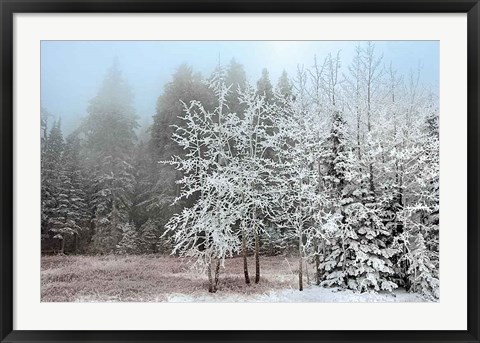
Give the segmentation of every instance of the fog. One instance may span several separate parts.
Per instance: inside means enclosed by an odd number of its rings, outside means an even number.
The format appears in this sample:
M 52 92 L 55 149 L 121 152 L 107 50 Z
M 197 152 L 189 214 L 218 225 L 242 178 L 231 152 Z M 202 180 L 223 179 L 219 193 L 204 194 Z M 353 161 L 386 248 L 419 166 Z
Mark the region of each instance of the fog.
M 185 62 L 204 76 L 208 76 L 218 64 L 228 64 L 232 58 L 244 65 L 248 80 L 253 84 L 257 81 L 263 68 L 268 68 L 271 81 L 275 85 L 282 71 L 286 70 L 290 77 L 294 77 L 298 65 L 312 66 L 314 54 L 321 61 L 330 53 L 335 54 L 340 51 L 342 63 L 342 70 L 346 71 L 352 59 L 355 47 L 359 42 L 345 41 L 43 41 L 41 47 L 41 105 L 56 118 L 62 117 L 62 129 L 67 134 L 73 130 L 84 116 L 90 99 L 94 97 L 107 70 L 116 58 L 123 74 L 132 88 L 135 96 L 134 104 L 141 126 L 147 126 L 155 113 L 156 100 L 178 66 Z M 438 93 L 439 73 L 439 41 L 380 41 L 375 43 L 377 55 L 383 55 L 383 62 L 387 68 L 391 64 L 402 74 L 407 75 L 421 69 L 420 82 Z

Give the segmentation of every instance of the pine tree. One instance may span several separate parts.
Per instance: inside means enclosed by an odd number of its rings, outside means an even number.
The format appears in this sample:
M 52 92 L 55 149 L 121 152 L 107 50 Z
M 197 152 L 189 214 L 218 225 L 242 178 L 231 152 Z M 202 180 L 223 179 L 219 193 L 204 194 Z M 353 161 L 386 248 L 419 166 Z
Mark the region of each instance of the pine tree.
M 131 214 L 131 219 L 136 227 L 141 227 L 146 221 L 155 216 L 155 212 L 149 206 L 155 194 L 154 191 L 157 176 L 155 174 L 158 162 L 149 146 L 149 142 L 145 143 L 142 139 L 135 148 L 134 158 L 135 174 L 135 183 L 133 199 L 133 204 Z
M 427 248 L 423 235 L 420 231 L 415 238 L 415 244 L 410 254 L 405 257 L 409 260 L 410 264 L 409 268 L 407 272 L 409 276 L 411 287 L 411 291 L 418 292 L 431 299 L 439 298 L 439 289 L 438 270 L 434 263 L 431 260 L 429 251 Z
M 130 223 L 126 223 L 121 225 L 122 233 L 122 237 L 120 241 L 116 247 L 116 252 L 120 254 L 128 254 L 126 255 L 136 254 L 140 252 L 138 235 L 136 229 Z
M 89 200 L 86 191 L 88 186 L 87 179 L 85 172 L 82 166 L 81 147 L 80 138 L 74 133 L 67 137 L 65 147 L 62 164 L 64 169 L 65 177 L 67 179 L 65 192 L 68 194 L 68 201 L 67 210 L 65 217 L 76 229 L 73 235 L 73 241 L 71 245 L 68 249 L 75 252 L 79 251 L 86 252 L 91 237 L 90 228 L 91 214 L 89 208 Z
M 320 234 L 318 225 L 323 215 L 320 210 L 326 203 L 326 193 L 318 192 L 319 182 L 318 172 L 314 162 L 319 156 L 324 155 L 325 145 L 325 138 L 322 121 L 313 108 L 307 105 L 306 101 L 298 101 L 298 99 L 304 99 L 304 95 L 299 94 L 295 101 L 291 99 L 276 99 L 281 105 L 276 107 L 278 132 L 274 137 L 278 141 L 274 144 L 275 154 L 279 162 L 275 166 L 272 175 L 276 196 L 274 202 L 275 221 L 278 226 L 286 228 L 295 240 L 299 269 L 298 286 L 300 291 L 304 289 L 303 280 L 303 265 L 308 256 L 309 250 Z
M 231 181 L 236 178 L 237 170 L 231 168 L 233 159 L 230 143 L 233 139 L 230 124 L 239 119 L 236 115 L 228 111 L 226 100 L 229 90 L 225 83 L 225 73 L 220 67 L 209 81 L 209 86 L 216 98 L 216 107 L 211 111 L 207 110 L 200 101 L 192 101 L 188 104 L 184 103 L 184 125 L 175 127 L 176 131 L 172 138 L 174 142 L 183 148 L 186 152 L 182 157 L 177 156 L 167 163 L 173 166 L 184 175 L 178 182 L 181 187 L 180 195 L 175 202 L 190 198 L 195 199 L 192 206 L 184 207 L 182 211 L 172 216 L 166 226 L 168 231 L 164 234 L 172 234 L 174 243 L 173 253 L 194 258 L 195 265 L 207 274 L 209 282 L 209 292 L 217 292 L 220 267 L 225 259 L 239 250 L 239 240 L 233 229 L 234 225 L 241 217 L 242 209 L 237 206 L 238 198 L 235 193 L 235 184 Z
M 264 96 L 267 102 L 271 102 L 274 98 L 273 87 L 270 80 L 268 71 L 265 67 L 262 71 L 261 77 L 257 82 L 257 94 L 261 96 Z
M 113 251 L 117 244 L 120 236 L 116 234 L 106 238 L 102 234 L 105 230 L 105 225 L 114 217 L 122 223 L 127 223 L 130 218 L 135 182 L 134 168 L 132 164 L 132 154 L 136 137 L 134 129 L 138 126 L 132 105 L 132 92 L 124 80 L 115 62 L 108 72 L 96 97 L 91 100 L 88 110 L 88 116 L 83 124 L 82 129 L 85 136 L 85 149 L 91 181 L 91 209 L 95 216 L 95 232 L 93 236 L 93 246 L 96 251 L 102 253 Z
M 158 248 L 159 239 L 158 230 L 157 226 L 153 220 L 149 219 L 141 226 L 140 232 L 140 244 L 141 252 L 147 254 L 156 253 Z
M 329 286 L 336 285 L 345 286 L 347 279 L 346 267 L 353 260 L 353 252 L 357 244 L 356 240 L 357 236 L 351 226 L 347 224 L 347 212 L 345 208 L 352 203 L 352 198 L 348 196 L 348 182 L 350 178 L 348 174 L 354 166 L 352 154 L 349 152 L 346 139 L 346 131 L 347 127 L 342 115 L 342 112 L 335 108 L 332 110 L 332 127 L 329 135 L 327 139 L 328 145 L 328 150 L 324 157 L 323 161 L 326 166 L 325 175 L 323 176 L 324 186 L 324 191 L 330 192 L 332 205 L 332 210 L 338 215 L 330 218 L 330 224 L 332 224 L 337 228 L 328 242 L 328 254 L 324 255 L 321 261 L 321 267 L 325 271 L 324 276 L 325 280 L 323 284 Z
M 228 105 L 230 111 L 237 114 L 239 116 L 241 116 L 245 109 L 245 106 L 239 101 L 240 97 L 240 93 L 245 90 L 247 83 L 247 79 L 245 71 L 243 65 L 239 63 L 234 59 L 232 59 L 226 71 L 225 82 L 226 86 L 230 88 L 230 92 L 226 98 L 226 102 Z
M 48 135 L 45 139 L 44 147 L 44 151 L 42 155 L 42 230 L 43 235 L 48 235 L 52 233 L 54 218 L 59 214 L 55 212 L 59 205 L 59 195 L 61 182 L 60 178 L 61 174 L 62 159 L 64 147 L 63 135 L 61 129 L 61 125 L 60 121 L 55 121 Z
M 293 87 L 292 83 L 291 83 L 287 73 L 284 69 L 278 81 L 276 88 L 276 90 L 283 98 L 288 99 L 292 97 L 293 95 Z
M 114 253 L 117 247 L 124 234 L 125 221 L 122 215 L 115 207 L 106 215 L 96 213 L 94 220 L 95 230 L 92 239 L 92 250 L 97 253 L 104 254 Z
M 156 112 L 151 130 L 151 139 L 148 146 L 149 155 L 153 162 L 150 181 L 151 187 L 142 204 L 149 218 L 153 219 L 162 229 L 173 214 L 180 212 L 183 206 L 190 206 L 194 199 L 190 198 L 175 202 L 181 191 L 176 181 L 183 176 L 181 172 L 167 164 L 162 164 L 157 162 L 169 160 L 175 156 L 184 157 L 185 153 L 184 149 L 172 140 L 177 127 L 182 127 L 186 124 L 183 119 L 185 116 L 184 105 L 196 100 L 201 102 L 207 110 L 213 107 L 213 96 L 211 91 L 205 83 L 200 74 L 194 73 L 191 67 L 181 64 L 172 77 L 172 81 L 165 86 L 162 95 L 158 98 Z

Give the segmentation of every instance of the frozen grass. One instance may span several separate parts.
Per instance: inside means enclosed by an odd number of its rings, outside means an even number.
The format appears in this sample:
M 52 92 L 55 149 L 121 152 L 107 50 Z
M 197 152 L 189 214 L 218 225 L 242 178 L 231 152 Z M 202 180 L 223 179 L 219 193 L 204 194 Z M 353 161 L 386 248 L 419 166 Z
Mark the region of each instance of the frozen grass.
M 340 291 L 313 286 L 307 288 L 302 292 L 297 291 L 298 271 L 293 268 L 297 266 L 296 260 L 283 257 L 261 257 L 261 280 L 258 285 L 253 282 L 255 270 L 253 258 L 249 258 L 249 270 L 252 281 L 250 285 L 245 284 L 243 274 L 243 262 L 241 258 L 227 259 L 220 275 L 219 292 L 210 295 L 207 290 L 208 285 L 206 277 L 198 274 L 189 268 L 188 261 L 179 258 L 153 255 L 146 256 L 43 256 L 41 261 L 41 301 L 46 302 L 175 302 L 390 302 L 394 301 L 411 302 L 424 301 L 420 296 L 399 291 L 395 294 L 358 294 L 348 291 Z
M 145 256 L 43 256 L 41 261 L 42 301 L 48 302 L 89 301 L 97 302 L 112 301 L 132 301 L 136 302 L 151 301 L 166 301 L 172 293 L 191 295 L 207 293 L 208 283 L 206 277 L 189 268 L 188 261 L 179 258 L 153 255 Z M 241 258 L 228 259 L 225 263 L 225 268 L 221 270 L 219 286 L 219 293 L 232 293 L 245 295 L 260 294 L 271 289 L 287 288 L 293 285 L 294 277 L 291 273 L 285 258 L 265 258 L 261 262 L 262 273 L 261 282 L 256 285 L 252 282 L 250 286 L 245 285 L 243 274 L 243 262 Z M 254 276 L 254 262 L 252 257 L 249 262 L 250 273 Z

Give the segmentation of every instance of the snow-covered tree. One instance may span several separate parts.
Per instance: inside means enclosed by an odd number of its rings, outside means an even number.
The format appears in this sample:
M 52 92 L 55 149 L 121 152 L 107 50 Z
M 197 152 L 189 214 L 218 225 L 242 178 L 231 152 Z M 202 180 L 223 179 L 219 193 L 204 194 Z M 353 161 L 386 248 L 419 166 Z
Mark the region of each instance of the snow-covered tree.
M 184 175 L 177 183 L 181 186 L 180 195 L 176 201 L 193 197 L 197 199 L 191 207 L 185 208 L 179 213 L 174 215 L 166 225 L 167 231 L 172 233 L 175 244 L 173 252 L 181 255 L 195 258 L 195 265 L 207 273 L 209 280 L 209 291 L 214 293 L 217 289 L 219 269 L 225 258 L 238 251 L 239 240 L 233 229 L 234 225 L 239 217 L 240 210 L 236 205 L 232 182 L 232 168 L 228 165 L 233 159 L 232 150 L 230 146 L 230 132 L 229 127 L 238 120 L 237 116 L 228 111 L 225 99 L 229 92 L 229 88 L 225 84 L 225 76 L 223 68 L 219 68 L 210 81 L 209 85 L 216 97 L 216 105 L 213 111 L 208 111 L 199 101 L 193 101 L 188 104 L 184 103 L 185 109 L 182 126 L 177 126 L 172 139 L 186 151 L 184 157 L 177 156 L 168 162 Z
M 407 272 L 409 276 L 411 287 L 411 291 L 420 293 L 429 298 L 434 299 L 439 297 L 439 288 L 438 269 L 434 262 L 431 259 L 431 253 L 427 248 L 423 234 L 424 233 L 418 232 L 415 238 L 411 251 L 404 257 L 409 260 L 409 268 Z
M 65 250 L 76 252 L 80 247 L 84 252 L 86 243 L 89 238 L 88 235 L 90 220 L 90 215 L 88 207 L 88 201 L 85 189 L 87 185 L 80 162 L 80 143 L 78 139 L 75 135 L 70 135 L 67 139 L 64 145 L 62 154 L 61 163 L 57 168 L 56 206 L 53 210 L 54 214 L 50 220 L 51 231 L 63 237 L 63 242 L 66 246 Z
M 84 149 L 91 181 L 90 191 L 91 195 L 91 207 L 95 217 L 94 223 L 99 224 L 102 228 L 96 226 L 93 238 L 93 248 L 102 248 L 97 252 L 113 251 L 118 243 L 118 235 L 114 235 L 105 240 L 102 234 L 104 224 L 109 221 L 109 217 L 115 217 L 122 223 L 127 223 L 130 219 L 130 212 L 132 208 L 135 185 L 135 174 L 132 162 L 132 155 L 136 136 L 134 131 L 137 125 L 132 104 L 132 94 L 130 89 L 123 78 L 116 62 L 115 62 L 108 72 L 97 95 L 92 99 L 88 108 L 88 115 L 83 124 L 81 130 L 85 137 L 85 145 Z M 110 246 L 105 246 L 106 242 L 110 242 Z M 98 238 L 102 242 L 95 242 Z M 115 209 L 116 213 L 111 212 Z
M 173 159 L 174 155 L 184 159 L 186 151 L 172 139 L 177 128 L 185 126 L 184 115 L 184 104 L 189 104 L 193 100 L 201 102 L 207 110 L 211 110 L 213 106 L 213 95 L 208 86 L 203 81 L 202 76 L 186 64 L 181 64 L 174 73 L 170 82 L 165 85 L 162 95 L 158 97 L 153 123 L 150 129 L 151 137 L 146 149 L 149 156 L 146 163 L 154 162 L 148 168 L 146 184 L 149 186 L 136 197 L 139 201 L 137 206 L 139 210 L 144 211 L 145 216 L 155 221 L 161 232 L 172 215 L 181 211 L 183 207 L 191 206 L 194 200 L 190 197 L 174 200 L 180 196 L 180 186 L 176 181 L 182 177 L 182 172 L 171 165 L 157 162 Z M 158 245 L 163 246 L 167 244 L 165 236 Z M 176 205 L 171 206 L 172 202 Z
M 114 207 L 106 216 L 97 212 L 93 220 L 94 221 L 95 229 L 92 239 L 92 245 L 91 247 L 93 251 L 99 254 L 105 254 L 114 253 L 117 247 L 117 245 L 123 237 L 123 229 L 126 223 L 121 213 Z
M 120 254 L 135 254 L 140 252 L 139 241 L 138 233 L 134 227 L 130 223 L 126 223 L 121 225 L 122 237 L 120 241 L 116 247 L 116 252 Z
M 385 67 L 372 42 L 357 43 L 352 60 L 343 65 L 339 52 L 314 59 L 311 67 L 300 65 L 292 79 L 284 70 L 274 88 L 266 68 L 254 86 L 249 84 L 243 66 L 233 59 L 226 68 L 219 65 L 206 79 L 185 64 L 178 68 L 158 99 L 152 127 L 145 127 L 139 144 L 131 91 L 115 63 L 109 70 L 96 96 L 91 100 L 84 123 L 64 140 L 59 120 L 50 124 L 50 116 L 43 108 L 41 113 L 42 199 L 41 237 L 62 236 L 67 254 L 73 251 L 94 253 L 148 254 L 169 252 L 186 258 L 207 275 L 211 293 L 219 288 L 219 274 L 226 258 L 242 257 L 245 282 L 250 284 L 249 255 L 253 253 L 255 261 L 255 283 L 260 281 L 261 256 L 294 253 L 298 258 L 298 287 L 304 289 L 305 264 L 315 264 L 315 283 L 321 287 L 335 286 L 361 292 L 391 291 L 400 286 L 434 300 L 439 294 L 439 157 L 438 95 L 420 83 L 420 70 L 405 77 L 391 65 Z
M 159 240 L 159 232 L 157 226 L 153 220 L 149 219 L 141 226 L 139 240 L 139 244 L 141 252 L 147 254 L 156 253 L 158 248 Z
M 236 153 L 228 167 L 233 175 L 233 186 L 241 205 L 239 209 L 243 210 L 240 220 L 240 233 L 242 241 L 242 251 L 244 262 L 244 271 L 246 284 L 250 282 L 248 273 L 247 256 L 247 250 L 252 237 L 253 237 L 255 259 L 255 283 L 260 282 L 260 239 L 266 225 L 272 204 L 272 195 L 269 188 L 274 186 L 270 183 L 273 171 L 273 165 L 272 154 L 275 148 L 274 129 L 275 113 L 273 104 L 268 101 L 266 96 L 257 94 L 251 86 L 247 86 L 245 91 L 241 93 L 239 98 L 245 109 L 236 122 L 229 127 L 232 138 L 232 146 Z
M 58 195 L 61 182 L 59 179 L 59 172 L 61 168 L 64 145 L 63 135 L 61 129 L 61 125 L 60 121 L 56 121 L 45 138 L 44 147 L 42 157 L 42 234 L 48 234 L 52 227 L 52 219 L 56 216 L 55 209 L 58 205 Z
M 274 89 L 272 83 L 271 84 L 269 73 L 267 68 L 263 68 L 265 69 L 262 69 L 262 73 L 260 78 L 257 82 L 257 94 L 265 97 L 266 101 L 272 101 L 274 97 Z
M 285 98 L 291 98 L 293 95 L 293 86 L 288 76 L 287 72 L 284 69 L 280 77 L 276 86 L 276 93 L 281 95 Z
M 285 100 L 277 109 L 278 117 L 276 121 L 278 132 L 275 136 L 277 140 L 275 154 L 279 160 L 273 177 L 277 196 L 275 202 L 276 224 L 289 229 L 291 236 L 295 237 L 298 245 L 299 269 L 299 290 L 303 290 L 303 270 L 304 258 L 308 256 L 306 252 L 310 247 L 310 242 L 314 242 L 313 237 L 318 238 L 318 224 L 322 217 L 321 212 L 326 202 L 325 194 L 319 192 L 319 183 L 317 158 L 324 155 L 325 132 L 324 125 L 315 110 L 305 106 L 302 98 L 305 94 L 297 94 L 296 100 L 290 99 Z M 305 241 L 309 243 L 305 246 Z

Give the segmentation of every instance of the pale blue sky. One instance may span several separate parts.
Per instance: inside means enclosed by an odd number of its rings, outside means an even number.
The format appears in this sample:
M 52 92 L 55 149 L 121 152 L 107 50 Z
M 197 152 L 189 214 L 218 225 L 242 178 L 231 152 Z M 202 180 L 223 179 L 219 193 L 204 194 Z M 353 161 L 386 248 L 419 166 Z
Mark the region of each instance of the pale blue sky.
M 64 129 L 68 133 L 86 113 L 89 100 L 94 97 L 107 70 L 117 56 L 122 72 L 132 87 L 135 95 L 135 107 L 141 123 L 148 123 L 155 112 L 156 100 L 161 93 L 165 84 L 171 80 L 171 75 L 180 64 L 185 62 L 204 75 L 210 74 L 220 59 L 222 64 L 228 64 L 232 57 L 244 65 L 249 80 L 254 83 L 260 76 L 262 68 L 268 68 L 272 83 L 276 84 L 278 77 L 284 68 L 293 77 L 298 64 L 304 64 L 306 68 L 312 66 L 314 54 L 321 62 L 329 53 L 336 54 L 340 49 L 343 70 L 346 70 L 352 59 L 355 47 L 360 42 L 344 41 L 43 41 L 41 45 L 41 105 L 56 117 L 61 116 Z M 378 54 L 383 56 L 383 63 L 387 66 L 391 63 L 402 74 L 408 75 L 411 70 L 416 71 L 420 63 L 422 65 L 421 82 L 437 91 L 439 79 L 439 41 L 377 41 L 375 43 Z

